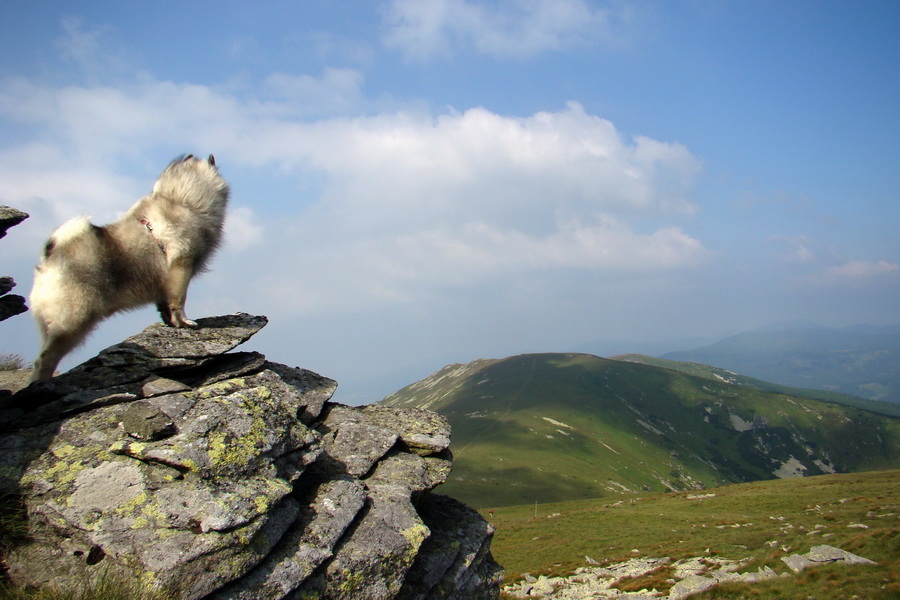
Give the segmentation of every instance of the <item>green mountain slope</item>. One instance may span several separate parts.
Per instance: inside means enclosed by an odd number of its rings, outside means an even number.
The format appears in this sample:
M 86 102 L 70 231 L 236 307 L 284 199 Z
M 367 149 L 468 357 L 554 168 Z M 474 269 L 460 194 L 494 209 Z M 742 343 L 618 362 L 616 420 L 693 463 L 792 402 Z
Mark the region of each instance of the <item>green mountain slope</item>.
M 824 390 L 791 387 L 740 375 L 728 370 L 699 363 L 675 361 L 638 354 L 628 354 L 610 357 L 611 359 L 650 365 L 674 370 L 716 381 L 722 381 L 733 384 L 788 395 L 839 403 L 890 416 L 900 417 L 900 403 L 870 400 L 857 396 Z
M 526 504 L 612 496 L 635 491 L 676 491 L 771 478 L 900 467 L 900 420 L 845 406 L 747 388 L 647 365 L 610 360 L 583 354 L 536 354 L 450 366 L 382 400 L 385 405 L 430 408 L 448 417 L 453 428 L 454 470 L 441 491 L 478 507 Z
M 747 332 L 732 336 L 712 345 L 688 351 L 671 352 L 661 357 L 669 360 L 693 362 L 712 365 L 768 381 L 796 387 L 824 389 L 881 401 L 900 402 L 900 332 L 877 333 L 847 329 L 801 328 Z

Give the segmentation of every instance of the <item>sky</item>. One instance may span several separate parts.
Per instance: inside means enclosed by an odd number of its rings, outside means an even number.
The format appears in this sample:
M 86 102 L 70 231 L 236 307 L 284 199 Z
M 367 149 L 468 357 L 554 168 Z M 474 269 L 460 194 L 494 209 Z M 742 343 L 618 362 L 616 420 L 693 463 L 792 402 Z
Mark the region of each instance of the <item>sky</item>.
M 268 315 L 270 324 L 243 347 L 338 380 L 336 400 L 352 404 L 370 403 L 449 364 L 533 352 L 649 353 L 688 349 L 730 334 L 799 319 L 831 327 L 900 324 L 900 3 L 890 0 L 680 0 L 664 1 L 511 0 L 275 1 L 260 4 L 233 0 L 141 3 L 45 0 L 0 3 L 0 202 L 31 214 L 0 242 L 0 273 L 15 277 L 18 293 L 27 295 L 42 244 L 68 218 L 89 214 L 97 225 L 114 221 L 150 189 L 167 162 L 182 153 L 212 154 L 232 188 L 224 245 L 190 288 L 186 310 L 190 318 L 241 312 Z M 158 319 L 151 307 L 106 320 L 60 367 L 66 370 Z M 0 323 L 0 352 L 34 358 L 40 341 L 28 313 Z

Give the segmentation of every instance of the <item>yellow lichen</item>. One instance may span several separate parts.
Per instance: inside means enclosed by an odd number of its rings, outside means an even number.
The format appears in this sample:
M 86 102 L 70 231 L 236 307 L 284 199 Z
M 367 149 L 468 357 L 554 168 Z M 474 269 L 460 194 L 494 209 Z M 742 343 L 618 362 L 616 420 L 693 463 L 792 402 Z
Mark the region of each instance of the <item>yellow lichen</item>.
M 252 540 L 252 537 L 245 527 L 242 527 L 234 532 L 235 537 L 236 537 L 240 544 L 245 546 L 250 544 Z
M 61 446 L 55 448 L 51 451 L 54 456 L 58 458 L 64 458 L 69 456 L 74 453 L 77 449 L 73 446 L 68 444 Z
M 140 529 L 146 527 L 149 523 L 148 519 L 142 516 L 138 516 L 131 525 L 131 529 Z
M 165 522 L 166 516 L 160 509 L 156 503 L 152 502 L 149 502 L 141 508 L 141 513 L 154 520 L 158 522 Z
M 182 531 L 178 529 L 168 528 L 155 528 L 154 533 L 155 539 L 159 541 L 167 539 L 173 537 L 178 536 Z
M 115 510 L 116 514 L 122 516 L 126 516 L 132 513 L 141 505 L 148 501 L 148 496 L 146 491 L 142 491 L 127 501 L 119 505 Z
M 117 454 L 139 455 L 146 448 L 146 444 L 138 442 L 128 442 L 119 440 L 114 442 L 109 446 L 108 451 Z
M 226 395 L 234 391 L 245 387 L 245 380 L 242 378 L 235 378 L 233 379 L 217 382 L 204 387 L 198 390 L 199 397 L 204 398 L 208 398 Z
M 59 460 L 46 470 L 31 477 L 27 477 L 23 483 L 27 483 L 40 478 L 44 478 L 51 482 L 55 485 L 66 484 L 74 480 L 80 472 L 86 469 L 88 466 L 81 462 L 68 462 L 63 460 Z
M 257 447 L 263 442 L 265 434 L 265 422 L 258 417 L 253 420 L 249 433 L 239 437 L 220 432 L 211 433 L 209 437 L 209 455 L 211 463 L 216 467 L 242 466 L 246 465 L 258 454 Z
M 340 586 L 341 591 L 346 592 L 354 592 L 360 588 L 364 582 L 365 576 L 363 573 L 355 572 L 349 569 L 344 569 L 342 573 L 343 577 L 343 580 Z
M 417 524 L 412 527 L 401 532 L 404 537 L 410 544 L 414 548 L 418 548 L 422 543 L 426 539 L 430 536 L 430 529 L 423 524 Z

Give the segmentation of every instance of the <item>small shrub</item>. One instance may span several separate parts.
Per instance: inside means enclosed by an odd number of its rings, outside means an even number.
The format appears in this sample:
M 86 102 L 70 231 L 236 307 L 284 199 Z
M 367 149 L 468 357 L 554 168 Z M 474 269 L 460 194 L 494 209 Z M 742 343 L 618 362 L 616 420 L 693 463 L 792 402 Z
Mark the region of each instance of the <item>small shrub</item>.
M 60 589 L 40 589 L 16 586 L 6 582 L 0 583 L 0 600 L 174 600 L 175 596 L 164 592 L 152 590 L 142 586 L 138 581 L 124 576 L 114 575 L 107 572 L 102 572 L 95 576 L 87 577 L 84 581 L 74 582 L 70 588 L 64 590 Z
M 2 353 L 0 356 L 0 371 L 11 371 L 26 368 L 26 361 L 19 355 Z
M 0 498 L 0 555 L 6 552 L 24 539 L 27 533 L 27 518 L 24 504 L 18 495 L 10 494 L 2 494 Z

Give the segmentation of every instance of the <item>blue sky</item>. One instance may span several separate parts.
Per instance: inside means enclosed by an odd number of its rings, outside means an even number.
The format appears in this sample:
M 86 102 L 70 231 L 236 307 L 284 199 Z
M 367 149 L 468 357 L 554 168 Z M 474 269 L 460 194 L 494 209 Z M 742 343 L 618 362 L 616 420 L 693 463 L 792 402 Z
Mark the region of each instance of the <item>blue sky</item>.
M 275 361 L 308 368 L 340 381 L 339 401 L 369 403 L 451 362 L 537 351 L 660 352 L 777 322 L 803 319 L 829 326 L 900 323 L 900 143 L 900 2 L 773 1 L 593 2 L 578 0 L 398 0 L 391 2 L 154 2 L 0 2 L 0 201 L 32 214 L 2 241 L 2 273 L 12 275 L 27 294 L 41 244 L 57 225 L 81 213 L 109 223 L 146 192 L 168 161 L 180 153 L 213 154 L 233 189 L 225 246 L 190 290 L 187 311 L 192 318 L 238 311 L 269 315 L 270 325 L 247 345 Z M 156 320 L 151 308 L 111 318 L 62 365 L 65 369 Z M 34 356 L 39 342 L 31 319 L 21 316 L 4 322 L 0 351 Z

